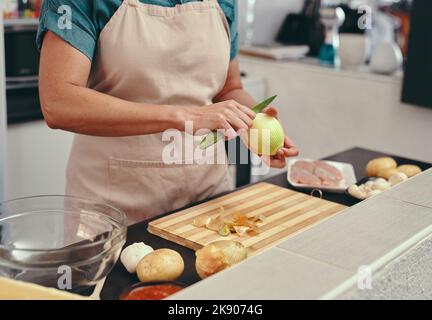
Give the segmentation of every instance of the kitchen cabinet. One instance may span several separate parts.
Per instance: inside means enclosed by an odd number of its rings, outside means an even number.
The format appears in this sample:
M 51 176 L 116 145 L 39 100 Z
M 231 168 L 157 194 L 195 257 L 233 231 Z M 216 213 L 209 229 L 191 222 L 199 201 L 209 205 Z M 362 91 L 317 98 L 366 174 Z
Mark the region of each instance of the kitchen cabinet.
M 40 107 L 38 87 L 39 52 L 35 42 L 38 24 L 38 19 L 7 19 L 4 23 L 5 51 L 6 71 L 6 83 L 7 117 L 8 123 L 15 123 L 32 120 L 38 120 L 42 119 L 42 113 Z
M 398 74 L 391 76 L 378 75 L 363 71 L 336 70 L 307 63 L 293 61 L 285 62 L 246 57 L 241 57 L 240 67 L 250 75 L 262 77 L 266 82 L 269 94 L 279 94 L 276 105 L 280 110 L 280 118 L 288 134 L 298 146 L 302 157 L 317 158 L 348 148 L 354 145 L 383 151 L 429 162 L 432 161 L 432 128 L 432 109 L 421 108 L 401 103 L 402 76 Z

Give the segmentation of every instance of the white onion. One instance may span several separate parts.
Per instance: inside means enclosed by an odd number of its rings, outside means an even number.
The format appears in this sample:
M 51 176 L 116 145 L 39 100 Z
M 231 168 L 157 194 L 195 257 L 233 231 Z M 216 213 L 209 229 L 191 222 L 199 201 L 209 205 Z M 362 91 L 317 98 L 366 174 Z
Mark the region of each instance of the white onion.
M 225 269 L 246 259 L 247 257 L 247 251 L 243 244 L 230 240 L 220 240 L 209 244 L 196 252 L 196 269 L 199 276 L 203 279 Z

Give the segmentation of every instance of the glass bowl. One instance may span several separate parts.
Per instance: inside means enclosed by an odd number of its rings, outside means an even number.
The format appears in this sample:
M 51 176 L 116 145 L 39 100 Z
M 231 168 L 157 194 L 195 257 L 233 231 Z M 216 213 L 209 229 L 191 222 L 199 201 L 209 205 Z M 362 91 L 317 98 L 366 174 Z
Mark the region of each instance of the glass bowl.
M 118 259 L 126 239 L 127 219 L 123 212 L 111 206 L 76 197 L 56 196 L 36 196 L 8 201 L 0 204 L 0 276 L 38 284 L 49 287 L 80 293 L 94 285 L 108 274 Z

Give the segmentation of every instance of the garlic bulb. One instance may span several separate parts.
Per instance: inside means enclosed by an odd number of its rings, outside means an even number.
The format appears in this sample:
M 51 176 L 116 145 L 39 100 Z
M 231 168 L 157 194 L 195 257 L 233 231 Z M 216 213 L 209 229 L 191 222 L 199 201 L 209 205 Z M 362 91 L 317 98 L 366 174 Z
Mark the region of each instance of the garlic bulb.
M 364 184 L 365 188 L 373 189 L 373 188 L 375 181 L 369 180 L 371 181 L 368 181 Z
M 207 245 L 196 252 L 196 263 L 195 263 L 197 272 L 201 279 L 203 279 L 227 268 L 244 260 L 247 258 L 247 250 L 241 243 L 230 240 L 222 240 L 220 241 L 216 241 Z
M 353 185 L 348 188 L 348 193 L 352 196 L 360 200 L 364 200 L 366 197 L 366 190 L 365 192 L 364 187 L 362 188 L 356 185 Z
M 381 178 L 374 180 L 372 186 L 372 190 L 375 190 L 384 191 L 390 188 L 391 186 L 389 182 L 384 179 Z
M 125 248 L 121 254 L 120 259 L 122 263 L 125 267 L 129 273 L 134 273 L 136 272 L 136 268 L 141 259 L 145 256 L 151 252 L 153 252 L 153 248 L 147 245 L 146 245 L 142 242 L 138 243 L 135 243 Z

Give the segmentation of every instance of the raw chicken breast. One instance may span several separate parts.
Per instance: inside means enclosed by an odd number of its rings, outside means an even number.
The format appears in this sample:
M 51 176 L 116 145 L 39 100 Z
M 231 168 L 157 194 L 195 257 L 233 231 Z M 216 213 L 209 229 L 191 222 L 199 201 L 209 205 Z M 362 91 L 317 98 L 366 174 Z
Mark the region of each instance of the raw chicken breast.
M 310 161 L 300 160 L 295 162 L 291 169 L 290 177 L 292 181 L 301 184 L 313 186 L 325 186 L 334 187 L 338 186 L 343 179 L 343 175 L 338 169 L 324 161 L 316 161 L 312 162 Z
M 312 173 L 314 172 L 316 165 L 314 162 L 306 161 L 302 160 L 298 160 L 300 161 L 295 162 L 294 167 L 306 170 Z
M 321 180 L 311 172 L 305 169 L 294 166 L 292 168 L 291 175 L 291 179 L 297 183 L 308 185 L 320 186 L 321 184 Z
M 342 174 L 338 169 L 324 161 L 316 161 L 315 163 L 316 167 L 322 168 L 328 172 L 332 175 L 334 179 L 339 181 L 343 179 L 343 175 Z

